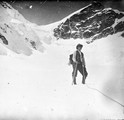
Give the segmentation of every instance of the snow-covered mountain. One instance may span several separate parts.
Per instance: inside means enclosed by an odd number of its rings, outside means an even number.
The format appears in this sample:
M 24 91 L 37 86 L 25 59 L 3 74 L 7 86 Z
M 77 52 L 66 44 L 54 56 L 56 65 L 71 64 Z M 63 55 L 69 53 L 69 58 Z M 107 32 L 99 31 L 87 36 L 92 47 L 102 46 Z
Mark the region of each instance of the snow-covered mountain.
M 6 3 L 1 3 L 0 8 L 0 79 L 0 120 L 75 120 L 87 120 L 120 119 L 124 119 L 124 88 L 123 90 L 124 82 L 124 52 L 123 13 L 116 10 L 104 8 L 100 3 L 94 3 L 87 6 L 59 21 L 45 26 L 38 26 L 28 21 L 16 10 Z M 76 86 L 72 85 L 72 67 L 68 65 L 68 55 L 73 52 L 78 42 L 84 45 L 82 50 L 85 57 L 88 74 L 85 85 L 81 84 L 82 76 L 78 74 Z M 72 22 L 74 25 L 69 26 L 68 21 Z M 81 38 L 76 34 L 82 34 Z M 100 40 L 96 40 L 97 36 L 99 36 Z M 78 28 L 85 31 L 83 32 L 78 30 Z M 80 13 L 82 10 L 83 18 Z M 42 52 L 45 50 L 46 48 L 46 52 Z M 86 23 L 86 25 L 82 23 Z
M 34 25 L 36 24 L 31 23 L 24 18 L 20 13 L 7 3 L 6 2 L 2 2 L 0 5 L 0 43 L 14 52 L 18 53 L 18 54 L 22 53 L 26 55 L 30 55 L 32 53 L 32 49 L 38 50 L 43 52 L 44 48 L 41 43 L 39 38 L 32 28 L 33 27 L 38 25 Z
M 22 53 L 27 55 L 31 55 L 32 53 L 32 49 L 37 50 L 43 52 L 45 48 L 44 47 L 43 43 L 45 43 L 49 44 L 53 41 L 55 41 L 59 39 L 72 39 L 70 38 L 77 39 L 81 39 L 87 43 L 91 43 L 95 40 L 103 38 L 108 36 L 109 35 L 118 34 L 116 33 L 121 32 L 121 36 L 123 37 L 124 32 L 124 13 L 117 10 L 115 10 L 111 8 L 104 8 L 104 7 L 101 3 L 97 2 L 93 2 L 93 3 L 75 12 L 63 19 L 57 22 L 48 25 L 42 26 L 37 26 L 37 25 L 26 20 L 20 13 L 7 3 L 3 1 L 0 5 L 0 12 L 1 10 L 0 17 L 0 36 L 1 40 L 0 42 L 6 47 L 17 53 Z

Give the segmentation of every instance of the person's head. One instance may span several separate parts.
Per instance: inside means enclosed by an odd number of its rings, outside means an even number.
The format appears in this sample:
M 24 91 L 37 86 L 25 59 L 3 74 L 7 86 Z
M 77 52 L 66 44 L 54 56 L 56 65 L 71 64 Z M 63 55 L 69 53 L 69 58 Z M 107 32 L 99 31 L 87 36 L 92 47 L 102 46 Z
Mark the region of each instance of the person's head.
M 81 50 L 83 46 L 82 44 L 78 44 L 76 47 L 77 50 Z

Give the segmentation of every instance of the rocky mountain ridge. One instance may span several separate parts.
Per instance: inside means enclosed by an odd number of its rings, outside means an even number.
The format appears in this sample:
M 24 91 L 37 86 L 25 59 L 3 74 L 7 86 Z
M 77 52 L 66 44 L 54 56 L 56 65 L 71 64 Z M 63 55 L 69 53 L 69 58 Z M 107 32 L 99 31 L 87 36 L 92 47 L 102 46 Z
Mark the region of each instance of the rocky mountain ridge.
M 112 35 L 117 33 L 119 32 L 123 32 L 124 30 L 124 13 L 117 10 L 115 10 L 111 8 L 105 8 L 101 3 L 97 2 L 93 2 L 93 3 L 89 5 L 77 12 L 68 17 L 67 17 L 66 21 L 65 18 L 54 30 L 54 36 L 58 39 L 62 38 L 63 39 L 71 39 L 69 38 L 78 39 L 76 38 L 83 39 L 88 39 L 87 43 L 90 43 L 97 39 L 104 38 L 102 37 L 107 37 L 108 35 Z M 123 36 L 123 33 L 122 34 Z
M 105 8 L 102 4 L 98 2 L 94 2 L 91 4 L 73 13 L 61 20 L 51 24 L 39 26 L 26 20 L 21 14 L 10 5 L 9 4 L 5 2 L 1 2 L 0 5 L 0 44 L 12 51 L 18 54 L 32 55 L 33 50 L 37 50 L 41 52 L 43 52 L 45 48 L 43 43 L 48 44 L 52 43 L 51 42 L 51 41 L 55 41 L 59 39 L 81 39 L 87 42 L 87 43 L 91 43 L 96 40 L 99 39 L 106 37 L 109 35 L 112 35 L 120 32 L 122 37 L 124 36 L 124 13 L 117 10 L 115 10 L 111 8 Z M 0 46 L 1 51 L 2 50 L 2 46 Z

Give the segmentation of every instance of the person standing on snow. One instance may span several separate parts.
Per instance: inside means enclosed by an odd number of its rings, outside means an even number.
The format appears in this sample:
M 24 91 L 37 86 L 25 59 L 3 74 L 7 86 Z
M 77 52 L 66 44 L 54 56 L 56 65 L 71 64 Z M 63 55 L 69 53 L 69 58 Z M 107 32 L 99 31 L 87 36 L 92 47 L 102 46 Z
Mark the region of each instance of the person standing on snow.
M 86 70 L 86 66 L 85 62 L 84 55 L 81 51 L 83 47 L 83 45 L 82 44 L 78 44 L 76 47 L 76 51 L 74 52 L 72 57 L 73 63 L 72 62 L 73 69 L 72 76 L 73 80 L 73 84 L 76 84 L 76 79 L 78 70 L 82 75 L 82 84 L 85 84 L 85 80 L 88 74 Z

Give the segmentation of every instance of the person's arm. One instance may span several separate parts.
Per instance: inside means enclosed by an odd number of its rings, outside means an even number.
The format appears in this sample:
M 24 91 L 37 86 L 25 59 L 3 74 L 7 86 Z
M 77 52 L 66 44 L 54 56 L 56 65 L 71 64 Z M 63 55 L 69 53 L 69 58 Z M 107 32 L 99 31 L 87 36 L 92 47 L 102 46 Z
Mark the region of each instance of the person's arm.
M 86 66 L 86 64 L 84 56 L 83 55 L 84 66 Z
M 84 55 L 81 51 L 82 61 L 82 65 L 85 66 L 86 66 Z
M 76 50 L 73 54 L 73 58 L 72 58 L 75 63 L 77 63 L 76 58 Z
M 86 66 L 85 58 L 84 57 L 84 53 L 83 55 L 83 65 Z

